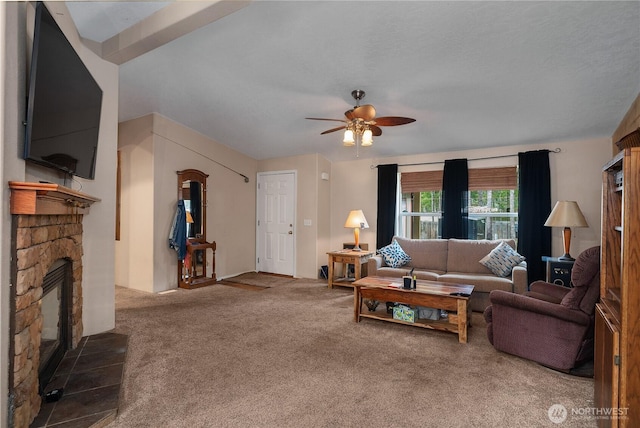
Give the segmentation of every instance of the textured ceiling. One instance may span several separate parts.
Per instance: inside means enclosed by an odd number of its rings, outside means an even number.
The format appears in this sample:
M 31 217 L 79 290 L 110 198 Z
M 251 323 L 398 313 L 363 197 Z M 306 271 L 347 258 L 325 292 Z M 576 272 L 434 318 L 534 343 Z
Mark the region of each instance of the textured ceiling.
M 375 105 L 378 116 L 405 116 L 417 119 L 410 125 L 383 128 L 383 135 L 374 139 L 373 147 L 358 150 L 361 159 L 519 144 L 540 143 L 610 136 L 640 90 L 640 2 L 595 2 L 508 2 L 386 1 L 326 2 L 258 1 L 234 13 L 120 65 L 119 119 L 124 121 L 155 111 L 256 159 L 319 153 L 333 161 L 355 159 L 355 149 L 342 147 L 340 132 L 320 136 L 321 132 L 340 123 L 304 120 L 308 117 L 343 118 L 343 113 L 355 104 L 350 94 L 354 88 L 367 91 L 363 102 Z M 81 35 L 101 42 L 164 5 L 151 2 L 68 2 L 68 7 Z

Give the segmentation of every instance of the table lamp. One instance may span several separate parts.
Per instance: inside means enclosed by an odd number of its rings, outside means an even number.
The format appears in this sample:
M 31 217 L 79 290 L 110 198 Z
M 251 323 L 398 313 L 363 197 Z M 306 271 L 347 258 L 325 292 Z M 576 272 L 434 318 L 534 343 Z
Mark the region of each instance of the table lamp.
M 344 225 L 345 228 L 354 228 L 354 233 L 355 245 L 352 251 L 361 251 L 359 244 L 359 229 L 370 228 L 365 217 L 362 210 L 351 210 L 349 215 Z
M 565 261 L 571 261 L 576 260 L 569 255 L 571 236 L 571 227 L 588 227 L 586 220 L 576 201 L 558 201 L 549 216 L 544 225 L 550 227 L 564 227 L 563 233 L 564 255 L 558 258 L 558 260 Z

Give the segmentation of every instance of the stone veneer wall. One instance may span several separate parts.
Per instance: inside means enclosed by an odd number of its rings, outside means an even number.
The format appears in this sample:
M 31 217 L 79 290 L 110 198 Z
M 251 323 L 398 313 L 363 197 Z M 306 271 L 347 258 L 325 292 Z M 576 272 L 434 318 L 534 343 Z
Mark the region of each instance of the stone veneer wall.
M 70 347 L 76 348 L 83 334 L 82 317 L 82 215 L 16 215 L 14 224 L 16 235 L 16 255 L 15 308 L 13 328 L 13 350 L 11 394 L 13 413 L 13 427 L 28 427 L 40 410 L 41 400 L 39 393 L 38 374 L 40 354 L 39 350 L 43 320 L 40 305 L 43 292 L 43 279 L 55 261 L 62 259 L 71 260 L 73 275 L 70 329 L 72 337 Z

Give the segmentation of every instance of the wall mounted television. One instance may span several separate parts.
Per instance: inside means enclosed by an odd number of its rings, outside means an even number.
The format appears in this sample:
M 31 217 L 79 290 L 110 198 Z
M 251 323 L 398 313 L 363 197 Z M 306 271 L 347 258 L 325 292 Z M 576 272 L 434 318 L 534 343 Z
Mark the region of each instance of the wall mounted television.
M 94 179 L 103 92 L 43 3 L 38 2 L 36 7 L 32 55 L 29 80 L 24 151 L 24 159 L 60 170 L 66 173 L 89 179 Z

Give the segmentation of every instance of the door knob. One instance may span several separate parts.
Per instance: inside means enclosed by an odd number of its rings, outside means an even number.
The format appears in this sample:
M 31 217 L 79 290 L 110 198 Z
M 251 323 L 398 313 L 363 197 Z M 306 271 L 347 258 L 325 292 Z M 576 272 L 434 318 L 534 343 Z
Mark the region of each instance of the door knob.
M 291 231 L 289 231 L 288 234 L 290 234 L 290 235 L 294 233 Z

